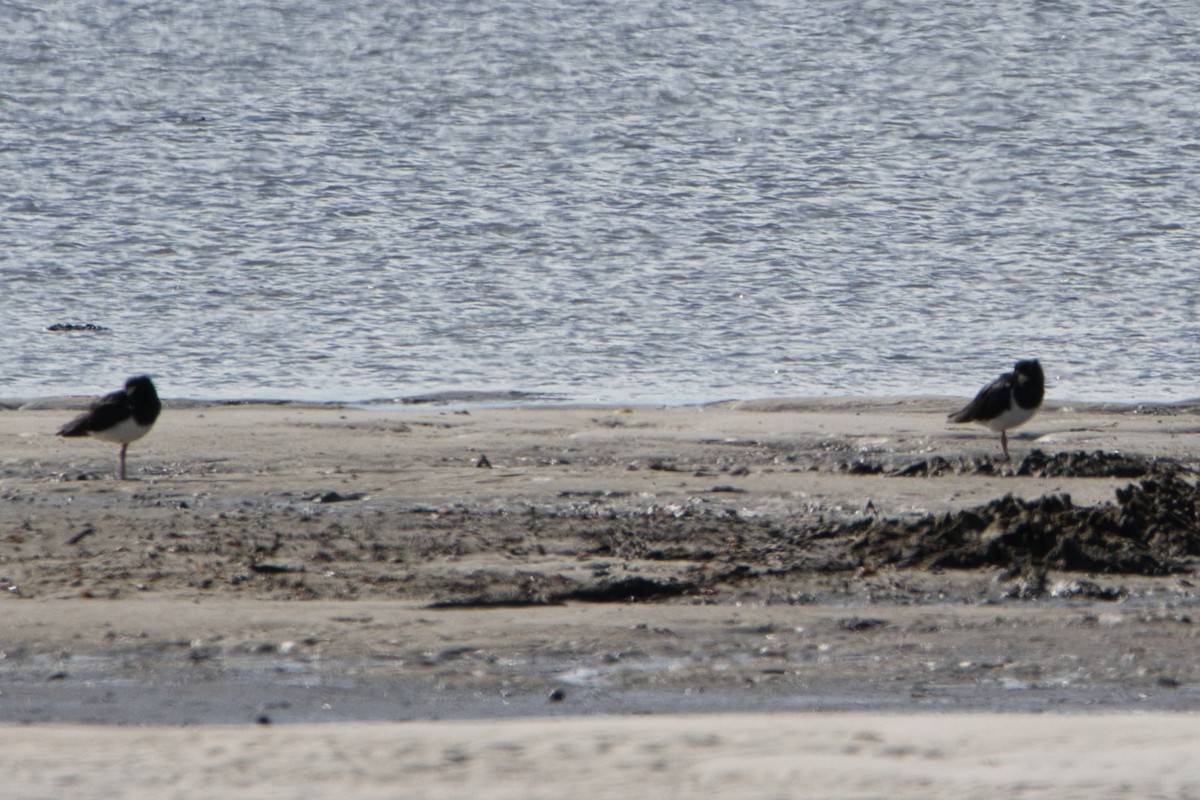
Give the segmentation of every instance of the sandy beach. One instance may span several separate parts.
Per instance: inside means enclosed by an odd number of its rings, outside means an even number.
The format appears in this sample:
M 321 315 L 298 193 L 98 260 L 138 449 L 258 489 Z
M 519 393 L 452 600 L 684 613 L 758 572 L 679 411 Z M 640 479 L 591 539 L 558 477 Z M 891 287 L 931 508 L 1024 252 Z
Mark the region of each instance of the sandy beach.
M 1200 770 L 1188 757 L 1200 733 L 1193 562 L 1200 550 L 1196 480 L 1200 404 L 1121 406 L 1052 403 L 1011 439 L 1012 461 L 1001 461 L 998 437 L 981 428 L 946 426 L 955 399 L 903 398 L 746 401 L 678 408 L 217 405 L 170 401 L 153 433 L 129 448 L 130 481 L 115 481 L 116 447 L 52 435 L 80 404 L 77 399 L 14 403 L 0 413 L 0 589 L 4 590 L 0 648 L 0 767 L 22 797 L 86 797 L 329 796 L 500 797 L 623 796 L 648 785 L 682 798 L 702 791 L 777 797 L 1096 797 L 1200 795 Z

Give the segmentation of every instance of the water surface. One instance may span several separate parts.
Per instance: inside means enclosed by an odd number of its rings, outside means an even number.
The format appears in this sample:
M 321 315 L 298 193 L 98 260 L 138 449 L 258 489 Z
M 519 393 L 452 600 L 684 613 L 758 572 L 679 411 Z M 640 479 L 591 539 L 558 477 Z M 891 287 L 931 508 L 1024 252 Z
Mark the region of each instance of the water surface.
M 1198 335 L 1195 269 L 1200 66 L 1199 13 L 1189 4 L 772 2 L 420 2 L 80 2 L 0 3 L 0 131 L 0 318 L 7 344 L 0 356 L 0 396 L 108 391 L 133 372 L 153 372 L 166 396 L 367 400 L 442 391 L 517 390 L 612 402 L 679 402 L 781 395 L 969 394 L 1020 357 L 1039 356 L 1047 366 L 1051 397 L 1135 401 L 1195 398 Z M 48 334 L 61 321 L 105 325 L 105 334 Z

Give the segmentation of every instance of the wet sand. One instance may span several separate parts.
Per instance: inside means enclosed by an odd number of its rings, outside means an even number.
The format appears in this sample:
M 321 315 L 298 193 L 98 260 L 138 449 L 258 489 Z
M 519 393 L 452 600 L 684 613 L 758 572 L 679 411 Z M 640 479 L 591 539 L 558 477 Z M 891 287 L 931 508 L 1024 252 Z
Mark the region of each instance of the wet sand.
M 1013 461 L 1000 462 L 998 438 L 981 428 L 945 426 L 952 399 L 766 400 L 681 408 L 377 408 L 169 403 L 155 431 L 129 449 L 130 482 L 115 482 L 116 447 L 51 435 L 73 412 L 53 401 L 0 412 L 5 455 L 0 472 L 0 588 L 4 589 L 0 675 L 1 759 L 33 797 L 60 778 L 93 797 L 155 793 L 281 795 L 298 783 L 318 794 L 341 793 L 358 774 L 357 796 L 374 796 L 403 776 L 427 796 L 561 796 L 565 786 L 616 797 L 619 781 L 706 790 L 739 786 L 795 797 L 820 774 L 823 796 L 1102 796 L 1119 772 L 1128 785 L 1165 793 L 1197 790 L 1200 771 L 1184 761 L 1164 766 L 1180 737 L 1199 728 L 1200 682 L 1195 664 L 1194 489 L 1200 406 L 1050 405 L 1010 441 Z M 102 767 L 102 754 L 119 750 L 135 760 L 170 756 L 178 768 L 133 776 Z M 1110 774 L 1080 769 L 1098 748 L 1109 756 Z M 154 734 L 89 725 L 159 725 Z M 364 752 L 387 757 L 379 767 L 354 766 Z M 43 752 L 40 762 L 17 756 L 16 744 Z M 1062 756 L 1052 770 L 1042 756 L 1051 743 Z M 1154 528 L 1142 542 L 1129 529 Z

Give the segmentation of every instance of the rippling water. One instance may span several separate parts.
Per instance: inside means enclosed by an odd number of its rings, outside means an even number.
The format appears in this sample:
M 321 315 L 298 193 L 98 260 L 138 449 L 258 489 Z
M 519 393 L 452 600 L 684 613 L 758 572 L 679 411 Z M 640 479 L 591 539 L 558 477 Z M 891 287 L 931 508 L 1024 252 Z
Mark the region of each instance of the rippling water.
M 1193 3 L 1061 2 L 648 2 L 449 0 L 0 3 L 0 243 L 0 321 L 8 344 L 0 354 L 0 396 L 107 391 L 132 372 L 153 372 L 166 396 L 364 400 L 451 390 L 521 390 L 616 402 L 672 402 L 779 395 L 970 393 L 1021 356 L 1038 355 L 1047 366 L 1051 398 L 1173 400 L 1199 396 L 1196 269 L 1200 130 L 1200 12 Z M 48 333 L 60 321 L 104 325 L 108 334 Z

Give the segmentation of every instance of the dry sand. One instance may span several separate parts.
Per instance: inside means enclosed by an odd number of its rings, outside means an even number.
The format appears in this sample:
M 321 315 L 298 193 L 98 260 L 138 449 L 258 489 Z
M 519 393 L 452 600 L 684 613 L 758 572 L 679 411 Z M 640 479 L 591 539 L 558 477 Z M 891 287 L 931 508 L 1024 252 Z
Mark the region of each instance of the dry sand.
M 999 463 L 996 437 L 981 429 L 945 427 L 952 400 L 754 401 L 685 408 L 362 408 L 169 404 L 154 432 L 130 448 L 130 482 L 114 481 L 115 447 L 51 435 L 72 413 L 54 402 L 1 412 L 0 599 L 0 768 L 16 797 L 623 796 L 647 787 L 681 798 L 702 792 L 778 797 L 1013 797 L 1200 796 L 1200 770 L 1189 757 L 1200 732 L 1192 529 L 1198 406 L 1049 406 L 1010 442 L 1014 462 Z M 928 550 L 930 514 L 958 525 L 1001 496 L 1032 500 L 1066 493 L 1069 508 L 1033 504 L 966 535 L 983 548 Z M 1059 511 L 1081 523 L 1071 547 L 1048 550 L 1025 529 L 1058 527 Z M 1163 531 L 1128 546 L 1106 519 L 1149 520 Z M 1114 506 L 1117 490 L 1144 480 L 1162 504 Z M 946 568 L 985 553 L 974 569 Z

